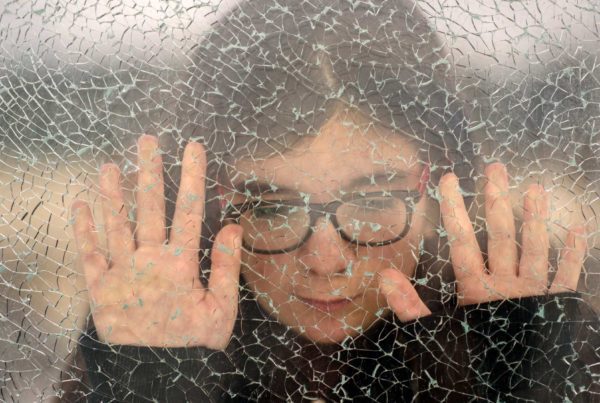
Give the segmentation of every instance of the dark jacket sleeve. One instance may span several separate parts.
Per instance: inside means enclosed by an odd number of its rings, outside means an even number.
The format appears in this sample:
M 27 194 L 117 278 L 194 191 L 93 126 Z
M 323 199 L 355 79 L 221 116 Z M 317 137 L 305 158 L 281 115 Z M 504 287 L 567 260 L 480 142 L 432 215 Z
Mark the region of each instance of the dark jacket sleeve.
M 98 341 L 96 333 L 94 329 L 80 337 L 79 346 L 87 367 L 87 375 L 92 393 L 87 400 L 94 402 L 122 401 L 133 402 L 147 402 L 151 401 L 168 402 L 197 402 L 228 401 L 232 398 L 226 392 L 234 390 L 237 383 L 240 387 L 244 377 L 237 374 L 233 363 L 226 352 L 200 347 L 178 348 L 160 348 L 123 345 L 110 345 Z
M 580 401 L 584 402 L 600 400 L 600 324 L 597 315 L 577 292 L 513 299 L 459 307 L 451 314 L 434 315 L 407 323 L 404 329 L 406 348 L 405 359 L 408 366 L 412 368 L 415 380 L 415 401 L 479 399 L 486 401 Z
M 597 313 L 588 305 L 577 292 L 491 302 L 480 306 L 467 306 L 462 313 L 464 323 L 479 345 L 472 346 L 479 354 L 471 357 L 471 365 L 478 370 L 481 380 L 485 382 L 483 390 L 489 396 L 503 400 L 530 399 L 534 401 L 578 401 L 587 402 L 600 400 L 600 325 Z

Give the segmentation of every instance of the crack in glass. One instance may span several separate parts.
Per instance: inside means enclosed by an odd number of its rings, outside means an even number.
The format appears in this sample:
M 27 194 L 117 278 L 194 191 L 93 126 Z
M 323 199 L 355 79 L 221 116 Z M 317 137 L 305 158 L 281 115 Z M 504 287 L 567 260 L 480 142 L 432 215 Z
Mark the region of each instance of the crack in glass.
M 598 212 L 600 208 L 600 105 L 597 19 L 599 8 L 595 1 L 315 0 L 98 1 L 7 0 L 0 9 L 0 401 L 238 401 L 582 401 L 600 401 L 600 282 Z

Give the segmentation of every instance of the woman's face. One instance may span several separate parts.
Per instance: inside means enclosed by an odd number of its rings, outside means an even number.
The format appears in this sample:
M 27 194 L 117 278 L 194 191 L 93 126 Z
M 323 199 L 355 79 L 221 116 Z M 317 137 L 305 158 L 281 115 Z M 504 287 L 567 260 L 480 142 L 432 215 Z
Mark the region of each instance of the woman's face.
M 410 224 L 410 230 L 403 239 L 385 246 L 358 246 L 346 241 L 339 235 L 331 221 L 322 215 L 318 220 L 309 239 L 294 251 L 274 254 L 265 254 L 244 252 L 242 274 L 249 286 L 255 293 L 262 308 L 282 323 L 314 342 L 325 343 L 341 342 L 348 336 L 352 337 L 365 330 L 380 317 L 388 313 L 385 296 L 379 292 L 376 273 L 385 268 L 394 267 L 409 276 L 413 275 L 416 267 L 420 237 L 425 231 L 425 213 L 426 198 L 422 197 L 417 205 Z M 266 184 L 269 193 L 255 196 L 267 200 L 309 199 L 308 203 L 323 203 L 339 199 L 342 195 L 351 192 L 387 190 L 418 190 L 423 166 L 418 160 L 416 147 L 403 137 L 360 124 L 357 119 L 342 118 L 338 115 L 323 126 L 318 136 L 302 142 L 291 151 L 262 159 L 240 159 L 235 165 L 232 185 L 239 189 L 242 184 L 254 183 L 249 188 L 264 190 L 255 183 Z M 333 310 L 308 303 L 301 298 L 323 301 L 339 299 L 345 297 L 353 299 L 340 308 Z M 231 195 L 233 204 L 241 203 L 249 197 L 238 192 Z

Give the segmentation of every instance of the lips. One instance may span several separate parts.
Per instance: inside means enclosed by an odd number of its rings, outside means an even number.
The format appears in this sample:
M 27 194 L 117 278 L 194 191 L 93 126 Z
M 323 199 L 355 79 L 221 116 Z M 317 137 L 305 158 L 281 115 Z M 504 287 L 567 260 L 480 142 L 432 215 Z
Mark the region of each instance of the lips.
M 337 311 L 346 307 L 350 305 L 354 297 L 350 298 L 350 297 L 338 299 L 326 300 L 317 300 L 300 297 L 298 296 L 297 298 L 306 303 L 319 310 L 326 312 L 332 312 Z

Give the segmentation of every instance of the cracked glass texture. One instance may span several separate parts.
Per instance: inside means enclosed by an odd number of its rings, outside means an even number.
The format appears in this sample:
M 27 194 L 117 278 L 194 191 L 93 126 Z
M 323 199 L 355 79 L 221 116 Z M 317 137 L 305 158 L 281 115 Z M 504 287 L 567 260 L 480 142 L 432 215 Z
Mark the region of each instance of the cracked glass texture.
M 0 7 L 0 400 L 5 401 L 346 401 L 354 397 L 369 401 L 596 401 L 600 400 L 600 344 L 599 339 L 600 279 L 598 223 L 600 167 L 598 35 L 599 5 L 593 1 L 311 1 L 307 0 L 205 1 L 4 1 Z M 95 221 L 99 254 L 109 255 L 99 182 L 101 166 L 113 162 L 121 172 L 125 209 L 111 211 L 112 216 L 124 213 L 137 231 L 139 191 L 152 193 L 157 181 L 140 190 L 137 142 L 144 133 L 156 136 L 164 168 L 166 227 L 170 234 L 181 232 L 174 219 L 187 143 L 204 143 L 208 163 L 204 193 L 198 188 L 186 195 L 189 205 L 206 199 L 199 244 L 164 250 L 162 262 L 175 262 L 189 248 L 198 253 L 197 271 L 202 287 L 210 287 L 212 247 L 225 256 L 236 256 L 235 244 L 214 242 L 232 210 L 246 216 L 237 313 L 230 332 L 217 325 L 212 331 L 228 342 L 224 351 L 192 342 L 199 331 L 179 328 L 180 339 L 167 346 L 145 340 L 165 327 L 148 322 L 116 343 L 104 343 L 118 333 L 100 329 L 73 228 L 77 216 L 70 211 L 75 199 L 88 202 Z M 548 233 L 548 278 L 551 285 L 567 252 L 569 227 L 583 225 L 587 247 L 580 272 L 571 270 L 569 286 L 547 289 L 523 286 L 524 278 L 510 275 L 490 286 L 465 288 L 452 255 L 456 238 L 442 218 L 440 179 L 448 172 L 455 172 L 486 270 L 491 270 L 485 193 L 487 166 L 504 163 L 508 174 L 505 202 L 514 215 L 515 233 L 509 239 L 522 256 L 526 194 L 531 184 L 543 184 L 550 207 L 541 227 Z M 109 304 L 134 323 L 153 301 L 159 311 L 183 280 L 164 275 L 169 284 L 150 295 L 117 296 Z M 316 217 L 309 227 L 307 212 L 351 194 L 419 189 L 420 199 L 390 206 L 390 198 L 355 201 Z M 378 289 L 378 271 L 395 268 L 408 278 L 393 307 Z M 288 209 L 243 210 L 239 205 L 246 201 L 295 201 Z M 354 298 L 336 311 L 300 301 L 302 297 L 319 299 Z M 168 321 L 189 319 L 192 303 L 166 307 Z M 405 223 L 410 230 L 401 240 L 387 245 L 356 245 L 349 238 L 389 240 L 399 236 Z M 143 269 L 126 284 L 150 278 Z M 269 254 L 252 251 L 249 244 L 277 252 Z M 461 303 L 456 292 L 462 292 L 469 304 Z M 146 267 L 157 266 L 153 254 Z M 280 215 L 267 222 L 265 214 Z

